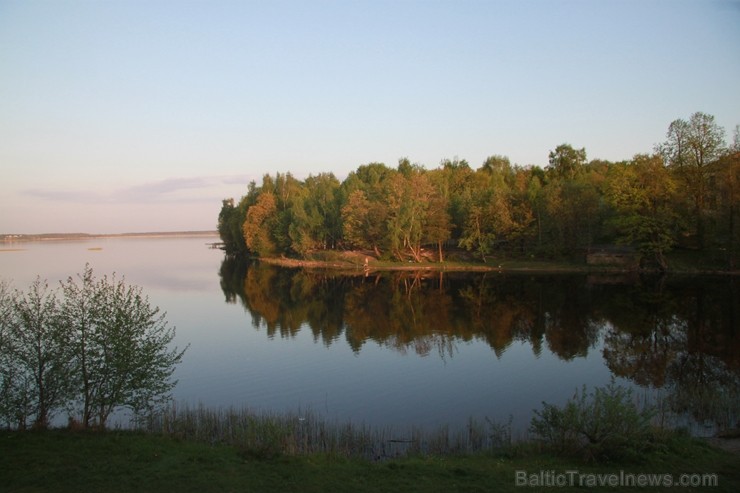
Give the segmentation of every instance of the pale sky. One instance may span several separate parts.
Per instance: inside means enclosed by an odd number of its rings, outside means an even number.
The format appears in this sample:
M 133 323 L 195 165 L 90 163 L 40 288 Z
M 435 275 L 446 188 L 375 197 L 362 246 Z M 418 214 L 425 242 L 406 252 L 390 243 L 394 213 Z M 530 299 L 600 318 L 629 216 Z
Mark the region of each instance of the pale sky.
M 731 141 L 733 128 L 740 123 L 740 2 L 728 0 L 510 0 L 281 1 L 163 0 L 0 0 L 0 233 L 84 232 L 91 233 L 215 229 L 222 198 L 244 196 L 248 182 L 268 173 L 291 171 L 297 177 L 332 171 L 340 180 L 363 163 L 382 162 L 394 167 L 402 156 L 433 169 L 445 158 L 464 158 L 476 169 L 491 154 L 507 155 L 514 164 L 546 166 L 549 151 L 563 143 L 586 148 L 589 159 L 623 160 L 647 151 L 663 139 L 670 122 L 699 111 L 714 115 Z

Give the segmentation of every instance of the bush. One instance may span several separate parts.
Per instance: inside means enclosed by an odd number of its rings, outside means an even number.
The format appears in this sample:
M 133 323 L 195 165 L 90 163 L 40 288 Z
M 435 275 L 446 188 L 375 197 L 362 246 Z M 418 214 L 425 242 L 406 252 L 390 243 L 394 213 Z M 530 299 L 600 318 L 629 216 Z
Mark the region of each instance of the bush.
M 588 395 L 585 386 L 561 408 L 544 402 L 542 410 L 535 410 L 530 429 L 546 446 L 557 453 L 581 456 L 588 460 L 632 459 L 639 457 L 651 447 L 653 439 L 651 420 L 655 413 L 651 407 L 639 411 L 632 398 L 632 390 L 616 385 L 613 379 L 608 385 L 602 388 L 596 388 Z
M 164 316 L 157 307 L 152 306 L 140 287 L 129 285 L 114 276 L 96 279 L 88 264 L 76 280 L 71 277 L 61 286 L 64 299 L 61 309 L 65 327 L 70 333 L 73 356 L 77 366 L 75 377 L 77 400 L 83 426 L 105 428 L 109 416 L 116 408 L 127 408 L 139 415 L 169 400 L 169 393 L 176 383 L 170 379 L 185 351 L 170 347 L 175 335 L 175 329 L 168 326 Z
M 185 352 L 171 347 L 176 330 L 169 327 L 158 307 L 153 307 L 139 287 L 129 285 L 115 277 L 96 279 L 89 264 L 77 279 L 70 278 L 56 290 L 50 289 L 47 282 L 38 278 L 26 292 L 10 290 L 8 284 L 0 281 L 0 422 L 11 428 L 24 429 L 31 418 L 35 428 L 47 428 L 56 412 L 78 410 L 81 426 L 105 428 L 108 418 L 115 409 L 127 408 L 138 414 L 148 413 L 153 408 L 168 401 L 170 391 L 176 383 L 170 378 Z
M 11 291 L 6 283 L 0 283 L 0 418 L 7 426 L 25 430 L 28 420 L 32 419 L 34 428 L 46 428 L 57 411 L 67 403 L 71 385 L 70 375 L 74 368 L 70 346 L 70 336 L 61 322 L 61 315 L 56 293 L 49 289 L 48 283 L 37 278 L 25 292 L 17 290 Z

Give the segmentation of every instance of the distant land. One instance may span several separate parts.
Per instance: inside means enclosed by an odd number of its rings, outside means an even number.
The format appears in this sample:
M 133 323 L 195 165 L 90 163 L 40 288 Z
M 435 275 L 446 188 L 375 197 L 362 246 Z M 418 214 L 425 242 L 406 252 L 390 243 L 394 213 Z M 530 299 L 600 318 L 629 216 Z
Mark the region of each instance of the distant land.
M 32 234 L 0 234 L 0 241 L 7 242 L 53 241 L 58 240 L 82 240 L 103 238 L 142 237 L 218 237 L 218 232 L 214 230 L 210 231 L 187 231 L 165 232 L 132 232 L 126 233 L 104 234 L 74 233 L 54 233 Z

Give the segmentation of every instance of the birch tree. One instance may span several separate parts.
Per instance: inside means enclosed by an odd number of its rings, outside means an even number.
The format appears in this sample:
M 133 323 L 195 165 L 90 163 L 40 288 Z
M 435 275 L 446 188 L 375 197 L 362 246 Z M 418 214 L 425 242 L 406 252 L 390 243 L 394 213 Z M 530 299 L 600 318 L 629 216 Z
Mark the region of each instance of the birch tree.
M 0 367 L 2 374 L 0 385 L 1 409 L 6 421 L 21 429 L 26 428 L 28 418 L 33 418 L 33 428 L 47 428 L 51 420 L 70 398 L 70 378 L 72 365 L 69 348 L 69 334 L 61 323 L 59 305 L 55 291 L 50 289 L 47 282 L 37 278 L 24 293 L 16 290 L 10 294 L 9 288 L 0 286 L 0 309 L 2 317 L 0 324 Z
M 89 265 L 76 279 L 71 277 L 62 285 L 64 300 L 62 307 L 62 322 L 71 335 L 72 360 L 76 366 L 74 372 L 82 423 L 84 427 L 96 426 L 104 429 L 113 410 L 127 408 L 136 414 L 150 410 L 169 399 L 169 393 L 176 384 L 171 378 L 177 364 L 181 361 L 185 351 L 170 347 L 175 335 L 175 329 L 168 326 L 164 315 L 158 308 L 152 306 L 140 287 L 127 284 L 114 276 L 96 279 Z

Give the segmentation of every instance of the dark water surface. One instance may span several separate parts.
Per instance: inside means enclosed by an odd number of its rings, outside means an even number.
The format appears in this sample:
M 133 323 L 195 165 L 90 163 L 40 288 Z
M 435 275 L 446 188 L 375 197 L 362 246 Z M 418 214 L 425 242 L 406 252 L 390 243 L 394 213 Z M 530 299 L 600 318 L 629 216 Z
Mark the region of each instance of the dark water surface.
M 562 403 L 582 386 L 605 385 L 614 376 L 620 384 L 634 386 L 638 398 L 661 403 L 666 412 L 680 412 L 696 434 L 710 434 L 719 426 L 731 426 L 737 421 L 740 390 L 740 279 L 678 276 L 659 278 L 569 275 L 396 273 L 349 276 L 278 268 L 226 259 L 221 251 L 208 248 L 209 239 L 199 238 L 125 238 L 27 243 L 0 246 L 0 276 L 22 290 L 38 275 L 53 282 L 82 271 L 88 261 L 98 276 L 114 272 L 143 287 L 151 302 L 166 311 L 169 322 L 177 327 L 177 346 L 191 345 L 175 376 L 180 380 L 173 394 L 180 404 L 232 407 L 276 412 L 310 410 L 328 418 L 387 427 L 462 425 L 471 417 L 512 423 L 515 432 L 523 432 L 540 402 Z

